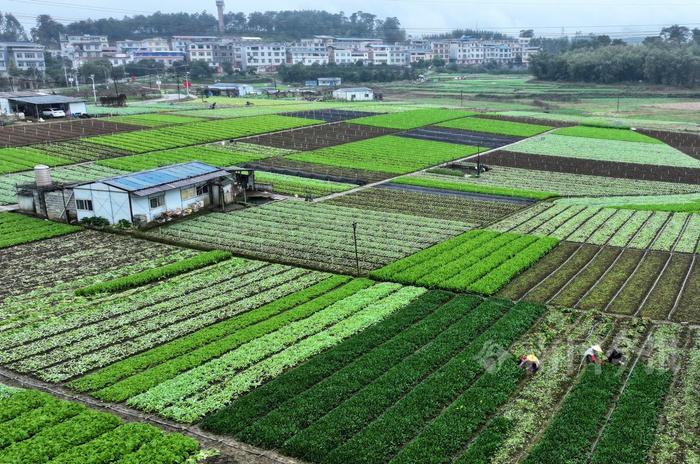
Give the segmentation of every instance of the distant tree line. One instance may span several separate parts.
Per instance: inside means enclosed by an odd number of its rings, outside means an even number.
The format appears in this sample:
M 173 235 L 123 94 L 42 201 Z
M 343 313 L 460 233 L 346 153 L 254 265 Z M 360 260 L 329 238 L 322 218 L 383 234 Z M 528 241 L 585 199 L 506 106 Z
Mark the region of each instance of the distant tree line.
M 22 41 L 27 40 L 27 35 L 22 25 L 13 14 L 6 12 L 5 14 L 0 10 L 0 41 Z
M 530 70 L 540 80 L 573 81 L 599 83 L 641 82 L 652 84 L 693 87 L 700 84 L 700 29 L 689 30 L 685 27 L 676 25 L 663 29 L 659 35 L 646 38 L 641 45 L 628 45 L 621 41 L 612 41 L 603 36 L 587 40 L 560 53 L 546 50 L 532 58 Z
M 434 34 L 426 36 L 427 39 L 432 40 L 442 40 L 457 39 L 465 36 L 477 39 L 492 40 L 504 40 L 509 38 L 509 36 L 505 34 L 497 32 L 485 30 L 467 29 L 456 29 L 451 32 L 439 34 Z
M 375 15 L 359 11 L 347 16 L 342 13 L 332 13 L 314 10 L 303 10 L 299 11 L 278 11 L 256 12 L 248 14 L 230 12 L 225 14 L 226 33 L 236 35 L 254 35 L 273 40 L 294 40 L 315 35 L 356 36 L 379 38 L 392 42 L 405 41 L 405 33 L 396 17 L 388 17 L 382 20 Z M 60 33 L 79 35 L 85 34 L 106 35 L 112 40 L 135 39 L 159 36 L 188 35 L 218 35 L 217 20 L 215 16 L 206 12 L 196 13 L 165 13 L 157 12 L 151 15 L 126 16 L 122 18 L 87 19 L 64 25 L 55 21 L 48 15 L 38 15 L 36 25 L 32 30 L 32 37 L 36 42 L 53 47 L 58 46 L 58 37 Z
M 361 82 L 388 82 L 398 80 L 404 80 L 415 79 L 419 72 L 414 68 L 410 68 L 398 66 L 378 65 L 371 65 L 365 66 L 360 63 L 356 65 L 337 65 L 333 64 L 325 65 L 317 65 L 305 66 L 300 64 L 289 66 L 282 66 L 278 67 L 278 73 L 283 82 L 290 82 L 303 83 L 304 81 L 316 79 L 320 77 L 341 77 L 344 82 L 356 83 Z

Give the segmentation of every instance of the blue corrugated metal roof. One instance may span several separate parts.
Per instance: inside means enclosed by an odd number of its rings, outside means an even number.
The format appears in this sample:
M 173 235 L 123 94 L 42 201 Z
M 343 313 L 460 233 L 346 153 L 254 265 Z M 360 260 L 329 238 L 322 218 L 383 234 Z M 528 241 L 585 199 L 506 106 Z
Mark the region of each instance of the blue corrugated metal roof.
M 102 181 L 104 183 L 126 191 L 132 192 L 167 184 L 203 175 L 221 171 L 219 168 L 200 162 L 188 162 L 159 168 L 142 172 L 109 178 Z

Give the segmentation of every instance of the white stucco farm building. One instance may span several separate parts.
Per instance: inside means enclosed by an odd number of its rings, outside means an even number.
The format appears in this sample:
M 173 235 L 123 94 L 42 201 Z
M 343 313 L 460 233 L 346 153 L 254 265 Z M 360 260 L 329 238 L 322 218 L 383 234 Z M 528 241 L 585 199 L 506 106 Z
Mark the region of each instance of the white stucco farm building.
M 350 101 L 370 101 L 374 99 L 374 94 L 372 89 L 364 87 L 356 87 L 354 88 L 341 88 L 333 91 L 333 97 L 334 99 Z
M 233 202 L 237 193 L 248 188 L 254 188 L 254 173 L 248 170 L 225 170 L 200 162 L 188 162 L 121 176 L 109 178 L 73 187 L 77 216 L 78 220 L 91 217 L 102 217 L 115 224 L 122 220 L 141 225 L 169 216 L 175 217 L 188 214 L 213 205 L 222 206 Z

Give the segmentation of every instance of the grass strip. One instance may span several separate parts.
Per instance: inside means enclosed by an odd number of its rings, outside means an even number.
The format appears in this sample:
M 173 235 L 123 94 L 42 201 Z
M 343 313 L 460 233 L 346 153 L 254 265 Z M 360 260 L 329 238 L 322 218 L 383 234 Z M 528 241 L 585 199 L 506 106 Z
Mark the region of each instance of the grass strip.
M 413 356 L 415 351 L 440 338 L 445 331 L 456 330 L 450 328 L 456 325 L 463 327 L 460 322 L 480 301 L 475 297 L 458 297 L 437 309 L 425 318 L 396 337 L 358 359 L 319 384 L 288 401 L 241 433 L 240 438 L 251 443 L 269 447 L 280 446 L 295 434 L 308 427 L 346 399 L 387 372 L 392 366 L 405 361 L 408 357 Z
M 75 291 L 75 294 L 79 296 L 88 296 L 101 293 L 114 293 L 137 287 L 185 273 L 227 260 L 233 256 L 230 252 L 215 250 L 214 251 L 204 252 L 190 258 L 155 268 L 150 269 L 119 278 L 97 283 L 89 286 L 80 288 Z
M 648 453 L 654 443 L 656 430 L 660 413 L 673 376 L 669 371 L 655 369 L 643 364 L 638 364 L 634 370 L 625 389 L 621 395 L 592 457 L 591 462 L 595 464 L 630 464 L 637 463 L 641 464 L 647 462 Z
M 308 362 L 292 370 L 247 394 L 237 399 L 230 405 L 204 419 L 200 425 L 203 429 L 222 434 L 236 434 L 252 423 L 258 418 L 277 408 L 281 404 L 294 399 L 298 395 L 350 364 L 366 353 L 400 335 L 403 331 L 416 324 L 433 312 L 435 308 L 451 299 L 452 295 L 446 292 L 431 291 L 416 299 L 413 303 L 374 326 L 313 358 Z
M 349 281 L 350 277 L 338 276 L 332 276 L 304 290 L 288 295 L 256 309 L 231 318 L 222 322 L 209 326 L 185 337 L 180 338 L 135 356 L 129 358 L 70 382 L 71 387 L 82 392 L 98 390 L 109 386 L 125 378 L 187 353 L 202 346 L 220 339 L 231 333 L 267 319 L 320 296 Z M 372 284 L 368 281 L 361 280 L 363 288 Z

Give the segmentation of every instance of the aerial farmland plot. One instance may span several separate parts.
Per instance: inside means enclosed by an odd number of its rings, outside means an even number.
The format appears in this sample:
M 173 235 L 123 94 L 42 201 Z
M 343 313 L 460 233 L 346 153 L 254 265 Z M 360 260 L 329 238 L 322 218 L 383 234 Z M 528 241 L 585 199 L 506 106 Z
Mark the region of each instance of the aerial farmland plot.
M 111 118 L 133 131 L 64 140 L 62 136 L 25 147 L 0 149 L 0 203 L 13 208 L 16 185 L 32 184 L 34 163 L 50 164 L 54 183 L 77 183 L 191 161 L 253 170 L 266 199 L 170 220 L 142 229 L 58 223 L 15 212 L 0 212 L 0 463 L 228 464 L 233 463 L 532 463 L 695 463 L 700 457 L 698 426 L 700 366 L 700 171 L 695 140 L 685 134 L 575 124 L 579 120 L 533 112 L 529 118 L 472 114 L 460 108 L 420 107 L 415 103 L 371 102 L 335 103 L 256 98 L 251 106 L 236 98 L 213 97 L 221 109 L 154 108 L 152 113 Z M 483 77 L 470 82 L 428 82 L 446 95 L 461 87 L 479 89 L 492 84 L 500 99 L 519 86 L 530 91 L 565 92 L 565 84 L 525 84 L 511 75 L 498 83 Z M 623 352 L 625 363 L 586 364 L 583 352 L 593 344 Z M 522 356 L 535 354 L 541 363 L 534 373 L 520 367 Z

